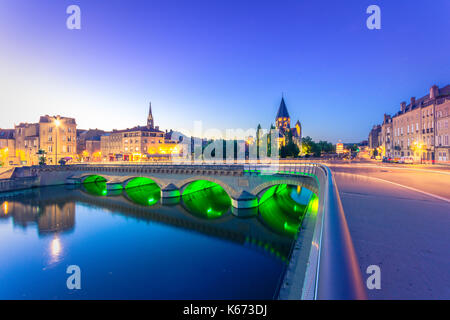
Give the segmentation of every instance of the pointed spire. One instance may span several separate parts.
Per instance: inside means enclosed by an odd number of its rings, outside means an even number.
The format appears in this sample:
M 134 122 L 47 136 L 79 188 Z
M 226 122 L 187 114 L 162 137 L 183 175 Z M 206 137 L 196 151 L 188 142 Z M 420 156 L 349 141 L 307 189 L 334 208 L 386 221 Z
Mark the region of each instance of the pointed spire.
M 149 104 L 149 111 L 147 121 L 147 127 L 153 129 L 154 127 L 154 120 L 152 115 L 152 111 L 151 102 Z
M 276 118 L 290 118 L 284 99 L 284 96 L 282 96 L 281 102 L 277 113 Z

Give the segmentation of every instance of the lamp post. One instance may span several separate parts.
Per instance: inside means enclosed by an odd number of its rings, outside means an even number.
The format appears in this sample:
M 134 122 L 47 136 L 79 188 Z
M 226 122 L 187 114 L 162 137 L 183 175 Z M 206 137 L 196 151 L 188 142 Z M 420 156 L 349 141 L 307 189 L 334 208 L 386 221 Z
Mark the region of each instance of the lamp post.
M 58 152 L 58 133 L 59 127 L 61 124 L 61 120 L 60 122 L 59 118 L 54 121 L 54 122 L 56 129 L 56 136 L 55 155 L 56 153 L 55 158 L 55 164 L 56 166 L 58 162 L 57 158 L 58 154 L 57 150 Z

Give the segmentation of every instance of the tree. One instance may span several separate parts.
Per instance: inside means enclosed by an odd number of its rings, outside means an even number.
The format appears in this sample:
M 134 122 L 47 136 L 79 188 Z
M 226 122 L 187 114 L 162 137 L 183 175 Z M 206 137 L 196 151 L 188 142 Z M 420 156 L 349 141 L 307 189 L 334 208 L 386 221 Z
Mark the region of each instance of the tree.
M 322 141 L 322 140 L 317 143 L 313 141 L 311 137 L 307 136 L 307 137 L 302 138 L 302 154 L 306 155 L 307 156 L 312 153 L 315 157 L 320 157 L 322 153 L 330 153 L 335 152 L 335 146 L 331 143 L 326 141 Z
M 46 163 L 47 159 L 45 155 L 46 155 L 46 154 L 45 150 L 39 149 L 39 151 L 37 153 L 39 156 L 40 154 L 39 159 L 39 165 L 46 165 Z
M 257 159 L 260 159 L 260 146 L 261 142 L 260 140 L 261 130 L 261 126 L 262 125 L 258 124 L 256 134 L 256 145 Z
M 298 156 L 300 152 L 299 147 L 294 143 L 292 133 L 291 131 L 287 131 L 285 134 L 285 138 L 286 144 L 280 148 L 280 156 L 281 158 L 292 157 L 298 157 Z

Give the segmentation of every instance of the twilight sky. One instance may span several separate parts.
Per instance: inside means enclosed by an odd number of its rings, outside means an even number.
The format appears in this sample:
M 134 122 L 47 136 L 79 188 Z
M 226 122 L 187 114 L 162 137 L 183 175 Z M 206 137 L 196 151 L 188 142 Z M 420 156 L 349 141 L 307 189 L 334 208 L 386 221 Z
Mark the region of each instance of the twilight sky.
M 163 129 L 191 129 L 195 120 L 203 121 L 203 127 L 220 129 L 256 127 L 258 123 L 267 128 L 273 122 L 283 92 L 293 123 L 298 119 L 302 122 L 304 135 L 331 141 L 357 142 L 366 139 L 371 126 L 382 121 L 383 113 L 395 113 L 399 108 L 400 102 L 425 95 L 433 83 L 441 87 L 450 83 L 450 0 L 347 0 L 343 1 L 297 0 L 73 0 L 0 0 L 0 128 L 11 128 L 19 122 L 35 122 L 44 114 L 75 117 L 80 128 L 122 129 L 146 122 L 148 101 L 152 101 L 155 123 Z M 375 3 L 381 7 L 382 30 L 369 30 L 366 26 L 366 7 Z M 81 7 L 81 30 L 67 30 L 66 25 L 66 7 L 75 3 Z

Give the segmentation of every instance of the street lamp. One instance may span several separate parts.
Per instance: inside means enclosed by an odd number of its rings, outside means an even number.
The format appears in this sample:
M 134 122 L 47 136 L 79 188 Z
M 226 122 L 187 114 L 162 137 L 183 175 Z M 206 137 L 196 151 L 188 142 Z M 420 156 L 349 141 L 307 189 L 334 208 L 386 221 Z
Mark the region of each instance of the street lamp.
M 56 146 L 55 151 L 55 166 L 58 162 L 57 158 L 58 152 L 57 154 L 58 148 L 58 130 L 61 124 L 61 121 L 58 119 L 57 118 L 54 122 L 54 124 L 56 128 L 56 143 L 55 148 Z

